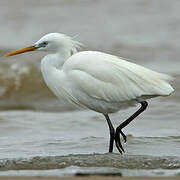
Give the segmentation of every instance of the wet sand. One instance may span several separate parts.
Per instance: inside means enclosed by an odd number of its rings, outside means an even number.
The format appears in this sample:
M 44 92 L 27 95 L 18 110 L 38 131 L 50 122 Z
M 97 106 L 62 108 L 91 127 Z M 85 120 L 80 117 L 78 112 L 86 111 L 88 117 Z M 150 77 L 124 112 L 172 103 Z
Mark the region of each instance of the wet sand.
M 110 176 L 89 176 L 85 177 L 0 177 L 0 180 L 119 180 L 117 179 L 124 180 L 158 180 L 156 179 L 161 180 L 179 180 L 180 178 L 180 177 L 126 177 Z
M 173 170 L 180 170 L 180 157 L 172 156 L 173 157 L 167 156 L 154 156 L 132 155 L 121 155 L 113 153 L 108 153 L 104 154 L 86 154 L 82 155 L 82 154 L 62 156 L 53 156 L 41 157 L 39 156 L 31 158 L 4 159 L 0 161 L 0 171 L 1 169 L 0 176 L 4 170 L 32 170 L 60 170 L 64 168 L 68 169 L 69 168 L 68 172 L 72 174 L 90 174 L 103 173 L 112 174 L 110 173 L 116 174 L 120 174 L 124 169 L 133 170 L 152 170 L 156 169 Z M 102 171 L 101 167 L 107 170 Z M 75 167 L 79 167 L 79 169 L 75 169 Z

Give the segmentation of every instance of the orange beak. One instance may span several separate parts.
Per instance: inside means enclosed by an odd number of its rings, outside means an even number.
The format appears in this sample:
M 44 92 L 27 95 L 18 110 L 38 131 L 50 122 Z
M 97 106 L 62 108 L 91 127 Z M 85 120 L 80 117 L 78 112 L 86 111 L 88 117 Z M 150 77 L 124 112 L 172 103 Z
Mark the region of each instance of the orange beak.
M 30 46 L 29 47 L 25 47 L 25 48 L 14 51 L 4 55 L 5 57 L 12 56 L 23 53 L 36 50 L 36 49 L 40 47 Z

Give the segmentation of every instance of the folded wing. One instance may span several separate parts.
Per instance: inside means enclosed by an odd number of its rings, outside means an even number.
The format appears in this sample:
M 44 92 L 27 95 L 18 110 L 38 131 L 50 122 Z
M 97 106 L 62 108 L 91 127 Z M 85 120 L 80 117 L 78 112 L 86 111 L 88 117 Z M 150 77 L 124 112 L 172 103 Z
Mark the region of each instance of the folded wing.
M 107 54 L 98 52 L 90 51 L 84 51 L 76 54 L 69 58 L 65 64 L 63 69 L 66 74 L 69 81 L 71 81 L 71 89 L 76 88 L 76 93 L 79 92 L 79 94 L 84 94 L 90 97 L 98 99 L 109 102 L 121 102 L 130 100 L 135 99 L 139 97 L 146 96 L 165 96 L 171 94 L 173 91 L 173 89 L 169 82 L 173 79 L 170 76 L 156 72 L 114 56 Z

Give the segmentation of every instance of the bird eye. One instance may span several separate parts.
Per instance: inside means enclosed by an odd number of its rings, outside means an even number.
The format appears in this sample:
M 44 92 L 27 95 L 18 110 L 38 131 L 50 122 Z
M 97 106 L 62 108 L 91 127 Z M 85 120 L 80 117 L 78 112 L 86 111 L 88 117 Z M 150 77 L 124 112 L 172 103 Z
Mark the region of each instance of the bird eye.
M 47 42 L 43 42 L 39 44 L 39 47 L 47 47 L 45 46 L 49 43 Z
M 47 42 L 43 42 L 44 46 L 45 45 L 49 44 Z

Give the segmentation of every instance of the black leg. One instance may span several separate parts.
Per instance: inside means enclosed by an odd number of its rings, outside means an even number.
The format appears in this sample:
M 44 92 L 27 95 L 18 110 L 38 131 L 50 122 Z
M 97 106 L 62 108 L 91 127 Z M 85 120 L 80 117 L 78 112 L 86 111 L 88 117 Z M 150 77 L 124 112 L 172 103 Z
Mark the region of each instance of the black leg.
M 122 131 L 122 129 L 126 126 L 134 119 L 140 114 L 147 108 L 148 104 L 146 101 L 142 101 L 141 103 L 140 101 L 141 105 L 140 109 L 139 109 L 131 116 L 117 127 L 116 130 L 114 139 L 116 144 L 116 146 L 120 153 L 122 153 L 122 150 L 124 153 L 124 150 L 121 143 L 120 138 L 120 133 L 123 137 L 125 142 L 126 142 L 126 138 L 125 134 Z
M 113 152 L 114 139 L 115 135 L 115 131 L 110 119 L 108 115 L 109 114 L 104 114 L 105 117 L 107 121 L 109 127 L 110 137 L 109 150 L 110 153 Z

